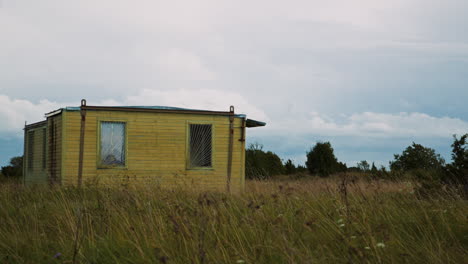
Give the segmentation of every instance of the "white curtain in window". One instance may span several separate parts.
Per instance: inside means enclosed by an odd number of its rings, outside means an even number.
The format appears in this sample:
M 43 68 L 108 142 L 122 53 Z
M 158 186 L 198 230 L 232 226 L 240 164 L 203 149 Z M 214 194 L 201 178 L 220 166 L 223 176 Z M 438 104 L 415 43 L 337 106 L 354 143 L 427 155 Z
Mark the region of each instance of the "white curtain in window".
M 100 151 L 101 165 L 114 166 L 125 166 L 125 123 L 121 122 L 101 122 L 101 134 Z

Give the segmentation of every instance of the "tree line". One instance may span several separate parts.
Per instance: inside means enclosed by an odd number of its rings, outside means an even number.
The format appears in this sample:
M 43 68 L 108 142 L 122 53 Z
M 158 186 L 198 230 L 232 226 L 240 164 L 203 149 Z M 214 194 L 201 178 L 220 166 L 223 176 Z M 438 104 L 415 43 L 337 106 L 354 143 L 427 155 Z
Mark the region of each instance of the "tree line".
M 452 151 L 451 155 L 453 161 L 447 164 L 445 160 L 433 149 L 414 142 L 399 154 L 394 154 L 394 159 L 389 162 L 389 169 L 383 166 L 379 168 L 365 160 L 359 162 L 354 166 L 348 167 L 345 163 L 338 161 L 334 153 L 334 150 L 330 142 L 317 142 L 306 154 L 306 161 L 304 165 L 295 166 L 291 160 L 284 161 L 276 154 L 270 151 L 264 151 L 262 146 L 258 144 L 251 144 L 246 150 L 246 177 L 250 179 L 265 179 L 278 175 L 302 173 L 306 173 L 310 176 L 314 176 L 327 177 L 332 174 L 344 172 L 357 172 L 366 173 L 375 178 L 380 178 L 399 179 L 411 177 L 421 179 L 429 178 L 435 180 L 446 183 L 450 183 L 467 184 L 468 172 L 468 133 L 459 138 L 455 135 L 453 136 Z

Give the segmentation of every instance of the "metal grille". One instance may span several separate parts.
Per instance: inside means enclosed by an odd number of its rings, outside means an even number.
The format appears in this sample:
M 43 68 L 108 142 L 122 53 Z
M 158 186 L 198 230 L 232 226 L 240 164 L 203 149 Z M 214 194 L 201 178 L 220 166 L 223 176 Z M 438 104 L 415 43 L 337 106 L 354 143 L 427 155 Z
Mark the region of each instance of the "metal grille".
M 125 166 L 125 122 L 101 122 L 100 149 L 100 161 L 101 165 L 108 166 Z
M 28 155 L 27 159 L 28 169 L 31 170 L 33 169 L 34 155 L 34 137 L 35 131 L 29 131 L 28 134 Z
M 202 124 L 190 124 L 190 167 L 212 167 L 212 125 Z

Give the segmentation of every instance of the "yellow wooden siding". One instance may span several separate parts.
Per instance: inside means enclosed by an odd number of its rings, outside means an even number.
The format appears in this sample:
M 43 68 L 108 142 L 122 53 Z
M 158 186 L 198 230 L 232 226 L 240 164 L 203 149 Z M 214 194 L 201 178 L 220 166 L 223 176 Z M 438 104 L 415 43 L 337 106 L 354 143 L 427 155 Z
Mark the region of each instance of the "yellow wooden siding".
M 122 184 L 145 183 L 156 183 L 166 186 L 175 186 L 180 185 L 199 186 L 205 189 L 227 190 L 227 173 L 229 134 L 229 116 L 216 116 L 170 113 L 150 113 L 87 111 L 84 148 L 85 147 L 83 167 L 83 183 L 117 183 Z M 99 131 L 98 126 L 100 121 L 121 121 L 126 122 L 127 136 L 126 134 L 127 153 L 126 168 L 99 169 L 97 165 L 98 157 Z M 209 123 L 213 124 L 213 169 L 186 169 L 188 123 Z M 67 112 L 64 125 L 64 162 L 62 182 L 66 184 L 77 184 L 80 132 L 80 112 Z M 235 192 L 242 191 L 244 182 L 244 156 L 245 146 L 244 142 L 240 142 L 242 118 L 235 118 L 234 124 L 235 128 L 232 167 L 231 190 Z
M 48 152 L 47 150 L 48 160 L 47 164 L 48 170 L 48 176 L 50 181 L 54 181 L 54 183 L 61 183 L 61 178 L 62 156 L 62 134 L 63 132 L 62 125 L 63 113 L 55 116 L 48 118 L 47 122 L 48 130 Z
M 25 144 L 26 145 L 24 154 L 26 165 L 24 168 L 25 169 L 24 178 L 25 184 L 47 184 L 47 170 L 43 166 L 44 152 L 44 148 L 43 137 L 45 133 L 46 124 L 44 126 L 26 129 L 26 133 Z M 32 147 L 32 162 L 30 159 L 31 155 L 29 145 L 31 144 L 30 139 L 29 133 L 34 132 Z

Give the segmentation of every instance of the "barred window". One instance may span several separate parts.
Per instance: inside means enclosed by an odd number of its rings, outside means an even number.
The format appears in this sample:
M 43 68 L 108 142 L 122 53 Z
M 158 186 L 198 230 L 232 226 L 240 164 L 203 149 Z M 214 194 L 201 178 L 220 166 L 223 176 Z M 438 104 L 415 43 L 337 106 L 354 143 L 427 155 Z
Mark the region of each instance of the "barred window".
M 29 131 L 28 134 L 28 138 L 27 142 L 28 146 L 28 152 L 27 161 L 28 169 L 31 170 L 33 169 L 34 155 L 34 137 L 35 131 Z
M 125 166 L 125 131 L 126 123 L 122 122 L 100 122 L 100 165 L 107 167 L 120 167 Z
M 212 167 L 212 125 L 208 124 L 189 124 L 189 161 L 190 167 Z

